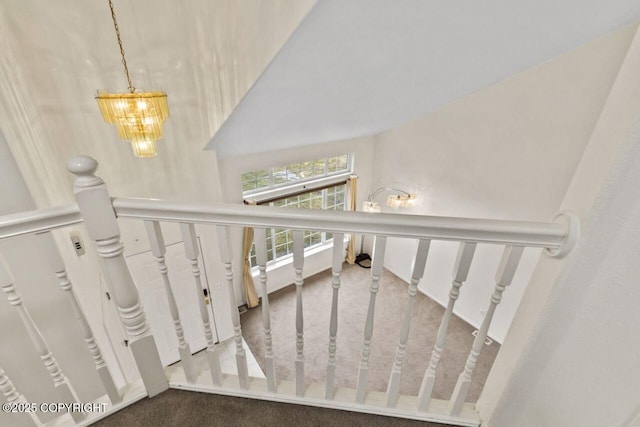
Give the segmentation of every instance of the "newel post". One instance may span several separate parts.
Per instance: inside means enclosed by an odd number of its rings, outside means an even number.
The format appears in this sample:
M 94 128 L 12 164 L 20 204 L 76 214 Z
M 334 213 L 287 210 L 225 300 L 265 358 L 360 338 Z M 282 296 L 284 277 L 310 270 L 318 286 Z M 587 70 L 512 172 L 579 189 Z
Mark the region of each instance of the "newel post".
M 129 339 L 129 345 L 149 397 L 154 396 L 168 389 L 168 384 L 155 342 L 148 325 L 138 292 L 123 255 L 124 246 L 120 239 L 120 231 L 107 188 L 102 178 L 95 175 L 99 162 L 89 156 L 79 156 L 71 159 L 67 164 L 68 170 L 76 176 L 74 183 L 74 194 L 86 227 L 91 238 L 95 242 L 98 254 L 104 261 L 105 277 L 109 280 L 120 315 Z

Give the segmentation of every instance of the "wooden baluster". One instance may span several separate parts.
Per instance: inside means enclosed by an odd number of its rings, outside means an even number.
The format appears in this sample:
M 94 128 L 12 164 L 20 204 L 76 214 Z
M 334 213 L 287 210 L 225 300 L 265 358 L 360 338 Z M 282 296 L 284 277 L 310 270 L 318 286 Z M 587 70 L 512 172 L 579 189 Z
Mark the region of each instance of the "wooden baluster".
M 423 276 L 426 265 L 430 244 L 430 240 L 423 239 L 419 241 L 411 279 L 408 289 L 408 299 L 404 317 L 398 341 L 396 353 L 387 389 L 387 407 L 394 407 L 397 403 L 399 393 L 403 362 L 405 354 L 405 349 L 409 334 L 412 311 L 417 291 L 418 284 Z
M 151 333 L 139 295 L 123 254 L 125 248 L 120 240 L 120 232 L 109 194 L 103 180 L 95 175 L 98 164 L 92 157 L 80 156 L 70 160 L 67 166 L 70 172 L 76 175 L 74 182 L 74 192 L 80 211 L 89 234 L 96 244 L 98 254 L 104 260 L 105 276 L 109 281 L 116 304 L 129 339 L 129 347 L 132 353 L 148 395 L 152 397 L 168 389 L 168 383 L 153 336 Z
M 180 223 L 181 232 L 186 255 L 191 265 L 191 269 L 194 280 L 194 289 L 197 295 L 200 313 L 207 344 L 206 355 L 212 380 L 214 385 L 218 386 L 222 386 L 222 373 L 219 358 L 219 350 L 213 339 L 213 334 L 210 323 L 209 311 L 205 301 L 206 297 L 203 290 L 201 280 L 201 273 L 198 264 L 199 250 L 194 225 L 189 223 Z
M 261 285 L 262 301 L 261 300 L 265 347 L 265 363 L 267 382 L 267 390 L 270 392 L 275 392 L 277 387 L 274 355 L 272 345 L 271 325 L 268 293 L 267 286 L 267 275 L 266 270 L 267 256 L 266 233 L 266 229 L 257 227 L 254 231 L 254 239 L 256 259 L 259 270 L 259 281 Z
M 342 270 L 342 266 L 344 259 L 344 234 L 336 232 L 333 236 L 333 251 L 332 274 L 332 286 L 333 290 L 331 311 L 328 352 L 329 356 L 327 371 L 325 399 L 334 399 L 334 384 L 336 364 L 336 345 L 338 322 L 338 294 L 341 282 L 340 277 Z
M 61 399 L 61 402 L 70 403 L 80 403 L 77 395 L 73 387 L 66 376 L 62 372 L 58 363 L 53 356 L 49 347 L 41 333 L 34 322 L 26 308 L 23 304 L 21 295 L 17 292 L 14 281 L 9 269 L 2 258 L 0 256 L 0 285 L 7 296 L 10 304 L 16 308 L 31 340 L 42 360 L 53 381 L 55 389 Z M 73 411 L 69 412 L 73 419 L 77 422 L 84 420 L 86 416 L 83 412 Z
M 375 236 L 374 241 L 374 245 L 373 258 L 371 266 L 371 274 L 372 278 L 370 286 L 370 297 L 364 333 L 364 340 L 361 358 L 358 373 L 356 396 L 356 402 L 361 404 L 365 401 L 366 387 L 369 365 L 370 348 L 373 331 L 376 297 L 379 287 L 379 283 L 383 268 L 383 263 L 386 244 L 386 237 L 382 236 Z
M 195 383 L 197 376 L 193 362 L 192 354 L 189 343 L 185 339 L 177 305 L 168 274 L 168 268 L 165 260 L 166 248 L 160 224 L 158 221 L 144 221 L 146 231 L 153 256 L 157 258 L 158 267 L 163 280 L 166 295 L 178 342 L 178 349 L 187 382 L 191 383 Z M 202 297 L 199 292 L 199 299 Z
M 122 400 L 107 366 L 103 358 L 85 314 L 80 305 L 78 299 L 71 282 L 68 278 L 65 266 L 51 233 L 47 232 L 39 235 L 39 244 L 45 246 L 50 264 L 50 269 L 58 278 L 60 287 L 66 294 L 76 318 L 80 324 L 83 334 L 83 336 L 94 361 L 98 375 L 110 400 L 114 405 Z
M 28 402 L 24 395 L 20 394 L 6 374 L 4 370 L 0 366 L 0 391 L 6 397 L 7 403 L 12 404 L 21 404 L 27 406 L 31 402 Z M 24 414 L 29 416 L 28 424 L 35 426 L 40 426 L 42 425 L 37 416 L 35 411 L 31 411 Z
M 462 285 L 466 280 L 477 245 L 476 243 L 461 242 L 458 252 L 453 272 L 453 277 L 452 286 L 450 291 L 448 304 L 440 324 L 435 344 L 432 353 L 429 365 L 425 372 L 418 397 L 419 404 L 418 409 L 421 411 L 427 411 L 431 399 L 436 377 L 436 373 L 439 361 L 445 344 L 449 323 L 452 316 L 454 307 L 460 293 L 460 289 Z
M 217 226 L 217 234 L 221 259 L 224 265 L 225 271 L 225 278 L 227 283 L 227 287 L 231 314 L 234 331 L 234 338 L 236 346 L 236 362 L 240 387 L 244 389 L 248 389 L 249 385 L 248 368 L 247 364 L 246 353 L 244 349 L 238 307 L 236 301 L 235 290 L 233 280 L 233 276 L 231 256 L 231 250 L 228 229 L 226 226 Z
M 491 297 L 490 304 L 477 335 L 474 341 L 463 372 L 460 374 L 451 398 L 449 409 L 450 414 L 455 416 L 460 414 L 471 383 L 471 376 L 475 367 L 478 357 L 483 347 L 494 312 L 501 300 L 503 291 L 511 284 L 524 250 L 523 246 L 506 246 L 499 266 L 496 275 L 496 283 L 494 292 Z
M 296 374 L 296 396 L 304 396 L 305 387 L 304 382 L 304 344 L 303 331 L 304 327 L 303 318 L 302 290 L 303 280 L 304 250 L 304 236 L 303 231 L 297 230 L 292 232 L 293 236 L 293 265 L 295 273 L 296 299 L 296 358 L 295 362 Z

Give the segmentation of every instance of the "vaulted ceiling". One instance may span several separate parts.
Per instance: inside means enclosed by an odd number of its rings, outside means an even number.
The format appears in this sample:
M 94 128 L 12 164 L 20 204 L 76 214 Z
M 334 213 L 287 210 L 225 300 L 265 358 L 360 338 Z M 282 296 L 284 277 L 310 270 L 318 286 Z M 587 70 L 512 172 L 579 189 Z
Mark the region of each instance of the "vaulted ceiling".
M 170 116 L 156 159 L 134 159 L 126 142 L 119 141 L 113 128 L 102 121 L 93 98 L 97 89 L 126 90 L 126 86 L 107 1 L 55 1 L 23 0 L 0 4 L 0 128 L 39 206 L 70 201 L 70 178 L 63 165 L 72 155 L 89 154 L 101 161 L 101 173 L 120 195 L 155 197 L 184 194 L 184 189 L 215 179 L 216 155 L 202 148 L 215 148 L 218 156 L 240 155 L 373 134 L 410 120 L 629 23 L 640 20 L 640 3 L 636 0 L 515 2 L 504 0 L 438 2 L 417 0 L 193 0 L 186 2 L 170 0 L 114 0 L 134 86 L 144 89 L 163 89 L 169 94 Z
M 375 134 L 418 117 L 517 73 L 640 19 L 640 3 L 636 0 L 536 1 L 484 0 L 427 1 L 423 0 L 320 0 L 208 145 L 216 150 L 219 157 L 273 150 Z

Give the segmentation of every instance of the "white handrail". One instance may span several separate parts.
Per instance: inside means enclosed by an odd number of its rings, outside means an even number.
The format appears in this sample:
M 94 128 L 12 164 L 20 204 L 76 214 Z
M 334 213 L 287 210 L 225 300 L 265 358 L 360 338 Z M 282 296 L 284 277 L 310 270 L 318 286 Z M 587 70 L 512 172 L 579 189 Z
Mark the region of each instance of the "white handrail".
M 341 233 L 360 233 L 384 235 L 391 237 L 401 237 L 488 243 L 546 248 L 555 253 L 566 253 L 570 248 L 565 246 L 574 240 L 570 234 L 573 224 L 504 220 L 500 220 L 377 213 L 329 211 L 296 209 L 284 209 L 276 207 L 223 204 L 189 204 L 152 199 L 114 198 L 113 205 L 118 217 L 161 221 L 202 223 L 259 227 L 280 227 L 292 229 L 305 229 Z M 0 239 L 41 232 L 80 223 L 83 219 L 76 203 L 57 207 L 0 216 Z M 570 222 L 575 220 L 565 213 Z
M 57 228 L 71 225 L 83 222 L 77 203 L 57 207 L 23 212 L 2 216 L 0 216 L 0 239 L 52 230 Z
M 151 199 L 113 198 L 113 205 L 118 218 L 133 218 L 149 220 L 187 222 L 258 227 L 279 227 L 297 230 L 313 230 L 340 233 L 362 233 L 397 237 L 474 242 L 547 248 L 551 251 L 566 253 L 565 243 L 570 242 L 569 235 L 570 226 L 566 224 L 522 221 L 481 219 L 376 213 L 291 209 L 276 207 L 223 204 L 188 204 Z M 572 221 L 571 216 L 566 215 L 568 222 Z

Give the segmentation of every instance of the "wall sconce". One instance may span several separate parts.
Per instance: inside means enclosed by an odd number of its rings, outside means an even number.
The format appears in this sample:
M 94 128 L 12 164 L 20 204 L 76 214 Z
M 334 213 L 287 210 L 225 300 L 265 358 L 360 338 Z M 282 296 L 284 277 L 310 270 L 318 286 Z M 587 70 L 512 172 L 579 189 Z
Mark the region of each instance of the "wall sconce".
M 370 193 L 367 199 L 363 204 L 362 210 L 365 212 L 374 212 L 379 213 L 381 210 L 379 204 L 373 199 L 383 192 L 387 191 L 392 193 L 387 198 L 387 205 L 394 209 L 405 208 L 414 206 L 417 199 L 417 195 L 403 190 L 385 187 L 381 187 Z
M 367 199 L 363 204 L 362 211 L 366 212 L 377 213 L 381 212 L 380 205 L 374 200 L 377 196 L 386 191 L 391 192 L 386 201 L 387 205 L 394 209 L 405 208 L 414 206 L 416 203 L 417 195 L 403 190 L 385 187 L 380 187 L 370 193 Z M 355 263 L 364 268 L 370 268 L 370 265 L 362 265 L 363 262 L 372 260 L 369 254 L 364 253 L 364 241 L 365 235 L 362 235 L 361 241 L 360 254 L 356 256 Z

